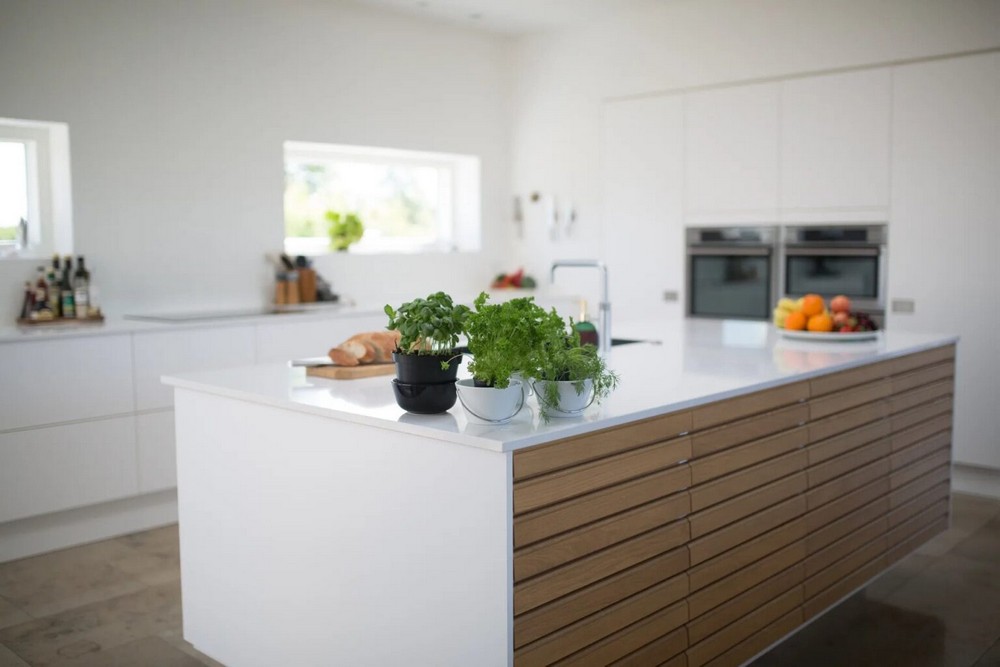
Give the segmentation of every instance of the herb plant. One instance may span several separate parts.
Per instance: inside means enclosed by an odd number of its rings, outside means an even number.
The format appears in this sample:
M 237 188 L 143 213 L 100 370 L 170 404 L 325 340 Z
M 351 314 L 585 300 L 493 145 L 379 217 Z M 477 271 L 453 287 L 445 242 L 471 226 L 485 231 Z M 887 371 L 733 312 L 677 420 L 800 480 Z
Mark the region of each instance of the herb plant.
M 536 379 L 550 382 L 563 381 L 573 382 L 577 394 L 582 394 L 585 389 L 585 380 L 592 380 L 595 401 L 599 403 L 615 389 L 620 379 L 617 373 L 607 368 L 605 360 L 599 355 L 596 347 L 589 344 L 581 346 L 579 333 L 574 329 L 572 317 L 568 328 L 561 322 L 562 328 L 558 333 L 553 331 L 539 357 L 532 374 Z M 546 384 L 539 399 L 545 417 L 547 407 L 556 408 L 559 394 L 556 384 Z
M 460 336 L 465 332 L 465 326 L 470 310 L 467 306 L 454 304 L 452 298 L 444 292 L 437 292 L 425 298 L 412 300 L 401 305 L 397 310 L 386 304 L 384 311 L 389 318 L 388 329 L 400 331 L 401 336 L 397 351 L 407 354 L 428 355 L 450 355 L 458 344 Z M 442 367 L 447 367 L 445 361 Z
M 548 312 L 536 304 L 532 297 L 518 298 L 496 304 L 487 304 L 488 296 L 484 291 L 474 302 L 475 310 L 470 313 L 467 323 L 468 345 L 472 359 L 467 366 L 477 383 L 498 388 L 507 388 L 514 373 L 528 373 L 538 362 L 539 356 L 552 332 L 562 329 L 562 320 L 554 310 Z

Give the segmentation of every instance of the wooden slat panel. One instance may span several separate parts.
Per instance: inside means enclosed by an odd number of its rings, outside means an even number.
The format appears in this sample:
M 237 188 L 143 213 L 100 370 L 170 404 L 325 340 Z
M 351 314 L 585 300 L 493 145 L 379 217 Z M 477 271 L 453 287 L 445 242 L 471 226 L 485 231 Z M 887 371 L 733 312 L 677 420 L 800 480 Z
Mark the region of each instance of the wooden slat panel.
M 933 521 L 928 525 L 910 536 L 902 540 L 897 544 L 889 549 L 886 555 L 887 565 L 891 565 L 914 552 L 917 549 L 935 536 L 948 529 L 950 519 L 946 516 L 941 516 Z
M 736 571 L 719 581 L 689 595 L 688 600 L 691 618 L 695 618 L 724 603 L 735 598 L 754 586 L 805 559 L 805 546 L 803 541 L 798 541 L 782 549 L 741 570 Z
M 891 454 L 891 441 L 887 438 L 883 438 L 806 470 L 810 488 L 814 488 L 835 479 L 842 478 L 851 471 L 876 461 L 884 460 Z
M 817 442 L 845 432 L 871 422 L 886 418 L 889 414 L 889 402 L 883 399 L 862 405 L 838 414 L 808 423 L 810 442 Z
M 548 444 L 515 451 L 513 455 L 513 472 L 515 482 L 544 473 L 602 458 L 650 444 L 674 438 L 692 429 L 691 412 L 685 411 L 665 415 Z
M 689 517 L 692 538 L 699 538 L 711 532 L 780 502 L 796 494 L 804 493 L 807 487 L 805 472 L 799 472 L 772 483 L 695 513 Z
M 683 652 L 687 645 L 687 637 L 683 627 L 678 629 L 656 640 L 616 662 L 612 663 L 612 667 L 646 667 L 650 665 L 660 665 L 660 667 L 687 667 L 686 656 Z M 665 662 L 659 662 L 668 656 L 672 656 Z
M 892 437 L 892 451 L 899 451 L 942 431 L 951 431 L 952 425 L 952 416 L 950 413 L 935 417 L 919 423 L 909 428 L 895 432 Z
M 692 484 L 700 484 L 727 474 L 741 470 L 766 460 L 798 449 L 806 445 L 808 438 L 808 430 L 804 427 L 797 427 L 790 430 L 739 446 L 730 448 L 715 454 L 690 461 Z
M 805 539 L 808 554 L 812 555 L 829 545 L 887 514 L 890 506 L 888 495 L 881 495 L 873 500 L 863 502 L 858 504 L 858 509 L 846 512 L 841 518 L 824 525 L 813 526 L 810 531 L 810 522 L 807 517 L 807 535 Z M 888 490 L 888 485 L 886 481 L 880 490 Z M 822 508 L 816 512 L 826 509 Z
M 847 370 L 832 373 L 814 378 L 809 381 L 811 394 L 813 398 L 845 389 L 879 380 L 888 377 L 893 374 L 892 361 L 869 364 Z
M 933 417 L 943 414 L 951 414 L 953 406 L 953 399 L 950 395 L 919 406 L 892 415 L 891 419 L 893 431 L 901 431 L 909 427 Z
M 814 420 L 822 418 L 888 397 L 891 393 L 891 382 L 888 378 L 865 385 L 848 389 L 819 398 L 810 400 L 810 419 Z
M 937 502 L 950 497 L 950 483 L 944 482 L 935 486 L 906 503 L 892 510 L 888 515 L 888 528 L 893 528 L 910 519 Z
M 693 409 L 692 414 L 693 423 L 692 430 L 697 431 L 753 415 L 771 411 L 783 406 L 800 402 L 809 399 L 809 382 L 798 382 L 704 405 Z
M 949 500 L 945 498 L 936 502 L 912 517 L 906 520 L 889 530 L 887 535 L 889 548 L 897 546 L 908 538 L 918 533 L 925 527 L 934 523 L 942 516 L 947 517 L 949 510 Z
M 572 655 L 556 664 L 561 666 L 579 665 L 585 667 L 591 667 L 595 665 L 605 665 L 624 657 L 655 640 L 677 629 L 687 621 L 687 607 L 683 601 L 656 613 L 643 620 Z
M 689 621 L 688 626 L 689 641 L 693 646 L 793 587 L 799 587 L 804 578 L 804 566 L 799 563 L 750 588 L 743 593 L 702 615 Z
M 513 502 L 515 515 L 604 488 L 660 470 L 666 469 L 690 457 L 690 439 L 685 437 L 652 445 L 628 452 L 513 484 Z
M 809 465 L 816 465 L 881 438 L 887 437 L 891 432 L 891 424 L 887 419 L 870 423 L 825 440 L 811 443 L 807 449 Z
M 803 622 L 802 608 L 796 608 L 767 627 L 737 645 L 722 655 L 708 663 L 708 667 L 736 667 L 742 664 L 800 626 Z
M 916 444 L 893 454 L 890 459 L 893 470 L 901 469 L 910 464 L 915 462 L 940 450 L 949 448 L 951 443 L 951 430 L 935 434 Z
M 668 579 L 674 582 L 684 597 L 688 591 L 688 581 L 685 571 L 688 566 L 688 555 L 685 546 L 656 557 L 529 612 L 516 616 L 514 620 L 514 637 L 515 649 L 525 645 L 639 592 L 653 585 Z
M 516 650 L 514 657 L 519 667 L 532 667 L 549 665 L 604 638 L 609 636 L 659 610 L 672 605 L 686 592 L 687 586 L 683 576 L 664 582 L 624 600 L 593 615 L 589 616 L 542 639 Z
M 692 511 L 698 511 L 801 471 L 806 467 L 807 457 L 805 450 L 798 450 L 744 470 L 692 488 L 690 492 Z
M 686 465 L 679 465 L 662 471 L 530 513 L 517 516 L 514 520 L 514 547 L 519 548 L 566 531 L 686 489 L 690 486 L 690 468 Z M 690 501 L 687 493 L 676 495 L 689 509 Z
M 690 667 L 700 667 L 764 628 L 782 616 L 799 607 L 804 602 L 802 586 L 796 586 L 743 617 L 735 621 L 715 634 L 686 650 Z
M 796 519 L 775 529 L 769 531 L 723 554 L 689 569 L 690 586 L 692 590 L 698 590 L 726 576 L 735 570 L 745 567 L 769 554 L 804 538 L 804 520 Z
M 874 481 L 880 477 L 886 477 L 890 470 L 890 464 L 887 458 L 882 458 L 820 486 L 810 489 L 807 493 L 807 503 L 810 510 L 832 501 Z
M 950 462 L 950 449 L 939 449 L 933 454 L 892 472 L 890 476 L 890 487 L 894 490 L 899 488 L 928 473 L 932 470 L 940 466 Z
M 686 493 L 680 493 L 596 522 L 514 552 L 514 582 L 526 579 L 565 563 L 602 549 L 655 528 L 683 518 L 687 514 L 689 501 Z
M 697 565 L 712 558 L 804 514 L 806 510 L 806 502 L 804 496 L 798 495 L 699 539 L 691 541 L 688 546 L 691 556 L 691 566 Z
M 951 379 L 954 375 L 955 366 L 953 362 L 945 362 L 906 373 L 901 375 L 897 375 L 892 378 L 893 393 L 900 393 L 937 381 L 947 379 Z
M 953 392 L 953 382 L 949 380 L 936 382 L 919 388 L 891 396 L 889 400 L 892 413 L 895 414 L 922 404 L 931 402 L 946 396 L 950 396 Z
M 583 558 L 568 565 L 515 585 L 514 590 L 514 614 L 520 614 L 658 555 L 685 544 L 689 537 L 687 521 L 680 521 L 657 529 L 633 539 Z M 684 548 L 684 557 L 686 562 L 687 552 Z
M 807 558 L 805 562 L 806 576 L 808 578 L 816 576 L 839 561 L 846 562 L 848 558 L 867 545 L 881 539 L 880 553 L 885 550 L 884 536 L 888 528 L 888 521 L 884 515 L 869 523 L 864 525 L 827 546 L 818 550 Z
M 905 485 L 891 492 L 890 497 L 890 507 L 895 508 L 904 504 L 918 495 L 942 482 L 949 482 L 950 478 L 950 465 L 943 465 Z
M 885 569 L 887 565 L 886 555 L 882 554 L 870 561 L 815 596 L 806 600 L 802 608 L 805 621 L 810 620 L 847 596 L 852 593 Z
M 805 402 L 794 404 L 780 409 L 753 416 L 692 434 L 692 448 L 694 457 L 702 457 L 738 445 L 790 429 L 803 424 L 808 420 L 808 406 Z
M 804 588 L 806 599 L 811 598 L 846 578 L 866 564 L 884 555 L 887 549 L 887 544 L 884 531 L 886 522 L 882 521 L 878 526 L 877 537 L 873 540 L 861 546 L 856 546 L 848 555 L 815 574 L 805 577 Z M 809 566 L 808 559 L 806 565 L 808 572 Z
M 892 360 L 892 373 L 895 375 L 905 373 L 923 366 L 927 366 L 955 359 L 955 347 L 953 344 L 926 351 L 907 355 Z

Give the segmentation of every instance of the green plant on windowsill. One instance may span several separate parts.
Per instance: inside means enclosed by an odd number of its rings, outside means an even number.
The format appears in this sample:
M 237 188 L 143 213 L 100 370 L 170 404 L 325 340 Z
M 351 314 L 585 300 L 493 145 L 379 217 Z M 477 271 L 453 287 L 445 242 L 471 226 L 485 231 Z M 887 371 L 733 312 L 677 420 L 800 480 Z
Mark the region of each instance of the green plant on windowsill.
M 328 232 L 332 248 L 338 251 L 346 251 L 349 246 L 361 239 L 364 233 L 364 226 L 357 214 L 353 213 L 342 214 L 336 211 L 329 210 L 325 212 L 325 217 L 328 222 Z

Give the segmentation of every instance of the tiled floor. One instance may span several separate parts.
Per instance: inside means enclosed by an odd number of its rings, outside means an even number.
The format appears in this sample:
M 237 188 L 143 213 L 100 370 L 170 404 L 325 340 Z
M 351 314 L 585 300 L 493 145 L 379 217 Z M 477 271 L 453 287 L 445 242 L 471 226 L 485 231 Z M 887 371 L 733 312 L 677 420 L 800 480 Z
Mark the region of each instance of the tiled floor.
M 182 640 L 177 529 L 173 526 L 0 565 L 0 667 L 200 667 L 220 664 L 199 653 Z M 1000 667 L 1000 501 L 956 494 L 953 502 L 953 526 L 870 585 L 755 662 L 753 667 L 792 666 Z

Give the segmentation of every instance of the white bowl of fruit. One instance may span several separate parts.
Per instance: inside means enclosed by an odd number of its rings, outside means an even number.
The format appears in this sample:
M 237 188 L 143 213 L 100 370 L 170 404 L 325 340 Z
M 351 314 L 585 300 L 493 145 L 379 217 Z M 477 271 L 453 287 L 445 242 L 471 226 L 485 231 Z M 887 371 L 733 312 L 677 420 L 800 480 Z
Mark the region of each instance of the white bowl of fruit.
M 869 340 L 877 337 L 877 326 L 868 314 L 858 311 L 853 311 L 850 299 L 843 295 L 834 296 L 828 303 L 818 294 L 808 294 L 798 299 L 781 298 L 773 313 L 773 322 L 781 334 L 788 338 L 843 340 Z

